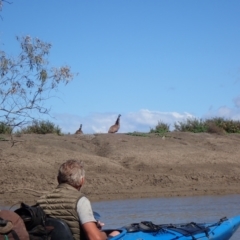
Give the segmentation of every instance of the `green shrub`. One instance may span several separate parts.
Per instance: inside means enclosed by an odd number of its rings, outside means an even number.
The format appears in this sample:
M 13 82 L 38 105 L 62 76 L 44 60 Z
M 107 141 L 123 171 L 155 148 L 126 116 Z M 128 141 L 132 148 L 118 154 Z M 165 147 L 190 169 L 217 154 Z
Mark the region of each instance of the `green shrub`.
M 226 133 L 224 129 L 219 126 L 217 126 L 214 122 L 205 123 L 207 124 L 207 132 L 210 133 L 222 134 Z
M 234 120 L 229 120 L 222 118 L 218 117 L 220 118 L 207 119 L 206 121 L 207 125 L 214 125 L 214 124 L 225 132 L 228 133 L 240 133 L 240 121 Z
M 30 125 L 25 128 L 23 128 L 21 132 L 23 133 L 27 133 L 44 134 L 53 133 L 59 135 L 61 135 L 61 129 L 53 123 L 49 121 L 43 121 L 45 120 L 40 121 L 36 121 L 36 120 L 32 122 L 32 125 Z
M 142 137 L 146 137 L 150 136 L 146 133 L 143 133 L 134 131 L 134 132 L 125 133 L 127 134 L 125 135 L 136 136 Z
M 0 134 L 11 134 L 13 129 L 11 128 L 13 127 L 11 127 L 5 123 L 4 122 L 0 122 Z
M 208 124 L 213 123 L 217 126 L 221 127 L 221 126 L 226 120 L 224 118 L 220 117 L 215 117 L 211 119 L 206 119 L 206 123 Z
M 187 132 L 195 132 L 193 133 L 207 132 L 207 126 L 205 122 L 206 121 L 195 119 L 187 119 L 186 122 L 179 122 L 174 124 L 175 129 L 176 131 Z
M 170 131 L 170 125 L 165 123 L 161 121 L 158 121 L 158 124 L 154 127 L 156 128 L 151 128 L 150 131 L 150 133 L 164 134 Z
M 222 128 L 228 133 L 240 133 L 240 121 L 228 120 L 227 120 L 222 124 Z
M 175 123 L 174 126 L 176 131 L 187 132 L 192 132 L 196 133 L 201 132 L 215 133 L 219 134 L 228 133 L 240 133 L 240 121 L 236 120 L 228 120 L 221 117 L 217 117 L 210 119 L 206 119 L 205 121 L 196 119 L 188 119 L 186 120 L 188 121 Z
M 207 132 L 210 133 L 214 133 L 221 134 L 225 133 L 225 131 L 223 127 L 222 128 L 224 121 L 225 123 L 225 119 L 221 117 L 217 117 L 210 119 L 206 119 L 205 121 L 207 128 Z

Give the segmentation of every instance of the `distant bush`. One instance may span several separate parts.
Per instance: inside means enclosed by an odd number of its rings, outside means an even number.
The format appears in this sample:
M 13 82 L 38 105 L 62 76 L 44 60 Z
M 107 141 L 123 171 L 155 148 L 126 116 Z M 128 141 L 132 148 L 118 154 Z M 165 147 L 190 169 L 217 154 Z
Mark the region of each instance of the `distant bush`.
M 61 129 L 53 123 L 49 121 L 36 121 L 36 120 L 31 123 L 33 124 L 26 127 L 21 130 L 21 133 L 27 133 L 44 134 L 52 133 L 54 134 L 61 135 Z
M 206 123 L 209 124 L 209 123 L 213 123 L 217 126 L 221 127 L 224 122 L 227 121 L 227 120 L 221 117 L 213 117 L 215 118 L 207 119 L 206 118 Z
M 228 120 L 227 120 L 221 124 L 221 127 L 228 133 L 240 133 L 240 121 Z
M 219 117 L 204 120 L 192 119 L 188 119 L 184 122 L 179 122 L 174 124 L 175 129 L 176 131 L 185 132 L 192 132 L 197 133 L 202 132 L 215 133 L 219 134 L 228 133 L 240 133 L 240 121 L 236 120 L 229 120 Z
M 206 122 L 207 125 L 211 127 L 210 128 L 215 125 L 215 126 L 223 131 L 223 132 L 228 133 L 240 133 L 240 121 L 236 120 L 230 120 L 222 118 L 218 117 L 220 118 L 207 119 Z
M 210 119 L 205 120 L 205 121 L 207 128 L 207 132 L 210 133 L 214 133 L 221 134 L 226 133 L 225 129 L 223 127 L 223 123 L 225 122 L 224 118 L 218 117 Z
M 136 136 L 142 137 L 146 137 L 150 136 L 146 133 L 143 133 L 134 131 L 134 132 L 125 133 L 127 134 L 125 135 Z
M 218 126 L 213 122 L 209 122 L 208 124 L 207 122 L 207 132 L 210 133 L 223 134 L 227 132 L 222 128 Z
M 186 122 L 179 122 L 174 124 L 175 129 L 176 131 L 187 132 L 195 132 L 193 133 L 207 132 L 207 127 L 205 121 L 201 120 L 201 119 L 199 120 L 195 118 L 196 119 L 187 119 Z
M 0 122 L 0 134 L 11 134 L 13 129 L 11 127 L 5 123 L 4 122 Z
M 161 121 L 158 121 L 158 124 L 154 127 L 156 128 L 151 128 L 149 133 L 165 134 L 166 133 L 170 131 L 170 125 L 165 123 Z

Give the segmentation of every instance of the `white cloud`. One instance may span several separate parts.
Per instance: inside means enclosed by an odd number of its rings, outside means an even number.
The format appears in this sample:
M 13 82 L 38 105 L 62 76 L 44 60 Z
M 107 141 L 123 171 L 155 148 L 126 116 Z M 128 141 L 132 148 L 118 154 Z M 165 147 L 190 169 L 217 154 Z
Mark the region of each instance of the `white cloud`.
M 240 108 L 240 96 L 237 97 L 233 99 L 234 103 L 237 108 Z
M 121 126 L 119 132 L 122 133 L 137 131 L 142 132 L 149 132 L 150 128 L 155 127 L 159 121 L 169 124 L 171 129 L 173 129 L 174 123 L 178 121 L 184 121 L 185 119 L 195 117 L 188 113 L 167 112 L 151 111 L 147 109 L 142 109 L 137 112 L 123 113 L 120 122 Z M 118 113 L 93 113 L 85 117 L 81 116 L 68 114 L 54 114 L 55 118 L 55 123 L 61 128 L 64 133 L 74 133 L 78 129 L 80 124 L 83 124 L 82 131 L 87 134 L 96 133 L 107 133 L 109 127 L 115 123 Z
M 235 107 L 232 108 L 227 106 L 222 106 L 215 110 L 212 105 L 208 111 L 204 116 L 204 118 L 223 117 L 221 118 L 236 120 L 240 120 L 240 94 L 239 96 L 234 98 L 233 100 Z
M 226 119 L 239 120 L 240 120 L 240 109 L 232 108 L 225 106 L 221 106 L 223 107 L 220 107 L 216 110 L 210 109 L 212 110 L 209 110 L 207 114 L 205 114 L 204 118 L 221 117 Z

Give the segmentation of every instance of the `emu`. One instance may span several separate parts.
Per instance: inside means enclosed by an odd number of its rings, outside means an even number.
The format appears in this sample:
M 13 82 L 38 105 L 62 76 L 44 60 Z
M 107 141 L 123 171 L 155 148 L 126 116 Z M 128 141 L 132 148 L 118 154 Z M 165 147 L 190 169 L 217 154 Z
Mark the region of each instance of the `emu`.
M 82 124 L 80 124 L 80 128 L 74 133 L 76 134 L 83 134 L 82 129 Z
M 120 126 L 120 119 L 121 115 L 119 114 L 117 119 L 114 125 L 113 125 L 109 128 L 108 133 L 115 133 L 119 130 Z

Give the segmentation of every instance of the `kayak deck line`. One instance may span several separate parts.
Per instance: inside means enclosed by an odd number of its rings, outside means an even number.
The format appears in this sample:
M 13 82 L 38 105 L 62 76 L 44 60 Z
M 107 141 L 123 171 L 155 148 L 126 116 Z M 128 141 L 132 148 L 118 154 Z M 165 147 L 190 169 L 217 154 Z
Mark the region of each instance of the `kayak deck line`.
M 198 223 L 192 222 L 185 224 L 162 224 L 158 225 L 151 223 L 153 222 L 146 221 L 138 223 L 134 223 L 123 227 L 119 229 L 121 233 L 115 237 L 111 238 L 111 240 L 119 240 L 117 239 L 126 240 L 140 239 L 149 240 L 185 240 L 195 240 L 199 239 L 204 240 L 229 240 L 235 232 L 236 232 L 240 225 L 240 215 L 229 219 L 225 217 L 214 223 Z

